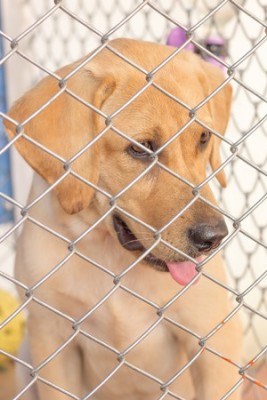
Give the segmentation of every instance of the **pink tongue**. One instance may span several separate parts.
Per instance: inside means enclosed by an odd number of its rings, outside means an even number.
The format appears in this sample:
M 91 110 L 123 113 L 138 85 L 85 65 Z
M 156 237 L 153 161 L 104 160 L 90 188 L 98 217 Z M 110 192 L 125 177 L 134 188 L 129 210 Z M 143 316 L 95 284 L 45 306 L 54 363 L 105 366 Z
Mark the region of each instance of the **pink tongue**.
M 195 268 L 196 266 L 197 265 L 190 261 L 185 261 L 183 262 L 166 262 L 166 264 L 173 279 L 179 284 L 183 286 L 187 285 L 197 274 L 198 273 Z M 202 257 L 198 257 L 195 261 L 200 262 L 202 261 Z M 195 283 L 198 281 L 197 279 Z

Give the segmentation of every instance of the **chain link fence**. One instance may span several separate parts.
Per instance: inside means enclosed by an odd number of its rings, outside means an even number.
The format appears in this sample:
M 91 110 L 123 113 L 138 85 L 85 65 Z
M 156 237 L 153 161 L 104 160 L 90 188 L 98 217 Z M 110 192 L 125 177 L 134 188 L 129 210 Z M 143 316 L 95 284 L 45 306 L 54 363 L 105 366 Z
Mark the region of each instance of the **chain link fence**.
M 230 82 L 233 88 L 233 103 L 230 122 L 225 136 L 221 138 L 222 164 L 227 176 L 228 186 L 222 191 L 217 183 L 213 173 L 209 170 L 206 182 L 210 184 L 219 203 L 218 211 L 224 216 L 230 233 L 218 248 L 225 260 L 229 281 L 227 285 L 215 279 L 205 270 L 205 262 L 202 271 L 203 278 L 229 292 L 233 305 L 230 315 L 224 315 L 221 324 L 212 327 L 207 334 L 207 349 L 223 360 L 223 355 L 209 348 L 209 338 L 238 313 L 242 319 L 244 340 L 243 363 L 228 359 L 241 374 L 234 385 L 220 399 L 233 398 L 236 391 L 242 389 L 242 399 L 267 399 L 266 363 L 267 303 L 266 296 L 267 190 L 266 171 L 267 161 L 266 142 L 267 92 L 266 63 L 267 3 L 263 0 L 198 0 L 182 1 L 172 0 L 144 1 L 130 0 L 94 1 L 76 0 L 48 1 L 18 0 L 13 2 L 2 1 L 2 28 L 1 35 L 5 49 L 1 62 L 5 69 L 8 100 L 10 104 L 43 77 L 51 76 L 60 81 L 54 70 L 92 52 L 92 58 L 105 47 L 122 60 L 122 54 L 110 45 L 110 40 L 120 37 L 139 39 L 165 44 L 170 33 L 176 27 L 187 33 L 182 47 L 191 46 L 202 57 L 218 63 L 225 73 L 225 82 Z M 97 397 L 123 366 L 135 374 L 133 379 L 148 379 L 158 387 L 160 394 L 154 399 L 185 399 L 182 394 L 173 391 L 170 385 L 195 363 L 203 349 L 200 344 L 198 353 L 165 381 L 127 361 L 127 355 L 143 342 L 147 346 L 159 325 L 164 323 L 175 324 L 164 312 L 193 288 L 191 284 L 184 289 L 177 287 L 177 293 L 161 308 L 153 301 L 123 284 L 123 279 L 144 258 L 144 254 L 127 266 L 117 275 L 106 265 L 100 265 L 74 247 L 115 210 L 119 209 L 117 201 L 128 191 L 135 190 L 141 178 L 146 175 L 155 164 L 161 164 L 157 157 L 145 170 L 114 195 L 104 191 L 100 186 L 93 187 L 110 201 L 110 207 L 95 223 L 87 227 L 70 241 L 61 234 L 48 227 L 42 219 L 38 220 L 31 217 L 31 208 L 40 201 L 61 181 L 61 177 L 31 203 L 26 200 L 31 178 L 30 169 L 13 150 L 17 137 L 0 149 L 1 158 L 11 149 L 13 153 L 13 195 L 0 193 L 1 200 L 14 210 L 15 222 L 1 227 L 0 288 L 8 283 L 26 293 L 25 301 L 2 321 L 0 316 L 0 353 L 22 367 L 29 376 L 28 384 L 18 387 L 10 399 L 23 399 L 38 380 L 59 395 L 54 399 L 113 399 L 112 395 Z M 67 261 L 74 256 L 82 258 L 89 265 L 114 279 L 114 286 L 105 294 L 100 292 L 98 300 L 90 310 L 83 310 L 83 317 L 76 318 L 57 308 L 53 303 L 38 297 L 38 289 L 59 271 L 67 274 Z M 70 323 L 69 338 L 37 365 L 33 365 L 21 355 L 13 355 L 2 346 L 1 333 L 18 314 L 25 312 L 34 304 L 59 319 Z M 114 354 L 117 364 L 81 397 L 67 391 L 59 385 L 42 377 L 42 370 L 62 352 L 71 347 L 77 336 Z M 132 298 L 132 302 L 151 307 L 151 314 L 158 316 L 153 323 L 122 351 L 95 334 L 94 328 L 89 331 L 83 328 L 83 322 L 99 311 L 121 290 Z M 51 265 L 49 273 L 38 279 L 30 287 L 13 275 L 13 254 L 18 235 L 26 222 L 35 226 L 36 233 L 40 230 L 65 243 L 69 253 L 55 265 Z M 152 85 L 156 86 L 153 80 L 159 70 L 169 63 L 169 58 L 152 71 L 145 71 L 141 66 L 126 59 L 133 67 L 152 79 L 147 79 L 146 86 L 129 101 L 119 107 L 114 115 L 106 115 L 99 110 L 95 110 L 108 124 L 98 135 L 99 140 L 110 129 L 117 135 L 131 142 L 126 133 L 118 130 L 112 120 Z M 156 235 L 156 241 L 147 249 L 147 253 L 164 242 L 160 234 L 166 229 L 167 224 L 159 231 L 125 210 L 119 210 L 128 218 Z M 228 52 L 222 56 L 214 55 L 212 46 L 208 46 L 209 38 L 214 45 L 214 38 L 219 39 Z M 199 197 L 203 185 L 199 185 L 200 192 L 182 210 L 177 210 L 172 221 L 182 217 L 188 208 L 192 207 Z M 181 327 L 177 319 L 176 326 L 201 341 L 202 337 L 189 326 Z M 192 189 L 197 189 L 191 182 L 185 182 L 183 177 L 175 175 L 175 179 L 181 180 Z M 75 174 L 71 169 L 71 159 L 64 175 Z M 177 138 L 183 131 L 182 127 L 173 137 Z M 5 110 L 1 110 L 1 117 L 6 118 Z M 162 163 L 161 168 L 173 175 Z M 209 99 L 203 99 L 200 109 Z M 59 90 L 68 91 L 67 85 Z M 175 100 L 186 107 L 179 98 Z

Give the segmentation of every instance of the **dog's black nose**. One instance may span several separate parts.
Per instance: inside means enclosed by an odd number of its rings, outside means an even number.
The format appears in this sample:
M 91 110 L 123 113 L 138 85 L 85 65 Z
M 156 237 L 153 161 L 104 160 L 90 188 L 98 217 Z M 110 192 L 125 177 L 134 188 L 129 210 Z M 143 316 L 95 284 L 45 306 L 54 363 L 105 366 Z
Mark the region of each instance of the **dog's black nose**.
M 224 221 L 220 220 L 217 224 L 213 225 L 204 223 L 200 223 L 188 229 L 188 237 L 196 249 L 201 252 L 207 252 L 218 247 L 224 237 L 228 234 L 228 230 L 226 225 Z

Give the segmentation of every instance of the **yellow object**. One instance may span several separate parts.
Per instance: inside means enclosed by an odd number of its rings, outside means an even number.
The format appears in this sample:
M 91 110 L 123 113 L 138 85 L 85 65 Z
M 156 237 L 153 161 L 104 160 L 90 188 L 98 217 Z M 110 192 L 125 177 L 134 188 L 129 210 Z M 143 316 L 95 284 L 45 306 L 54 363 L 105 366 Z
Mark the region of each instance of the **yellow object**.
M 9 322 L 1 328 L 3 323 L 11 314 L 17 310 L 20 304 L 16 298 L 9 293 L 1 289 L 0 290 L 0 350 L 3 350 L 13 355 L 16 355 L 22 341 L 24 333 L 24 329 L 25 323 L 23 313 L 21 312 Z M 0 353 L 0 366 L 6 362 L 9 358 Z

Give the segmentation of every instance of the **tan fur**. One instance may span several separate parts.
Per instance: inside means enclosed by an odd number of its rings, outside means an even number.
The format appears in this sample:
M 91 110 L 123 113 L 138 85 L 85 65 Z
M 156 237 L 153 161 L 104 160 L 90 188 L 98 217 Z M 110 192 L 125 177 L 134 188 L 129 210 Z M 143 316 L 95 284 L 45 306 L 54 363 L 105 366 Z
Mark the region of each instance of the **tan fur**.
M 51 77 L 46 78 L 17 102 L 9 113 L 10 120 L 5 122 L 10 138 L 15 136 L 15 125 L 10 119 L 22 124 L 26 136 L 18 138 L 16 145 L 21 154 L 36 171 L 29 201 L 33 200 L 59 179 L 59 184 L 28 210 L 32 220 L 26 222 L 18 244 L 16 271 L 17 278 L 30 288 L 47 275 L 70 254 L 68 247 L 74 240 L 72 256 L 43 283 L 33 290 L 37 302 L 31 301 L 29 316 L 29 332 L 30 348 L 34 366 L 38 366 L 73 334 L 72 322 L 38 304 L 40 299 L 77 322 L 114 288 L 113 279 L 138 258 L 142 253 L 125 250 L 119 242 L 112 221 L 113 210 L 87 234 L 82 234 L 110 208 L 110 196 L 116 196 L 150 164 L 133 158 L 126 150 L 131 143 L 111 129 L 106 129 L 105 116 L 115 115 L 111 120 L 114 128 L 140 143 L 154 139 L 161 147 L 190 119 L 188 110 L 154 86 L 150 86 L 124 109 L 116 113 L 134 95 L 146 85 L 145 74 L 105 48 L 77 72 L 65 79 L 84 59 L 57 72 L 58 79 Z M 177 373 L 200 349 L 197 338 L 180 327 L 188 328 L 201 337 L 206 335 L 233 309 L 226 291 L 204 277 L 164 311 L 165 319 L 143 340 L 127 352 L 127 348 L 158 320 L 157 307 L 164 307 L 182 288 L 165 272 L 158 271 L 141 260 L 121 280 L 113 294 L 98 308 L 77 324 L 79 332 L 62 352 L 40 370 L 40 376 L 80 397 L 98 385 L 118 364 L 118 355 L 88 337 L 92 335 L 123 354 L 119 358 L 121 367 L 91 398 L 98 400 L 153 400 L 159 398 L 162 392 L 157 382 L 139 373 L 132 365 L 155 376 L 164 383 Z M 183 252 L 190 254 L 190 244 L 185 233 L 192 224 L 209 222 L 222 217 L 204 201 L 197 200 L 177 220 L 173 217 L 193 198 L 191 187 L 156 164 L 145 176 L 116 199 L 116 206 L 135 217 L 136 221 L 119 212 L 146 249 L 155 242 L 152 230 L 138 223 L 138 219 L 158 231 L 173 218 L 173 222 L 162 233 L 162 239 Z M 154 75 L 154 83 L 193 109 L 224 81 L 220 71 L 188 52 L 182 52 Z M 168 389 L 187 399 L 214 400 L 221 398 L 239 379 L 237 368 L 205 349 L 181 377 L 174 380 Z M 172 141 L 159 156 L 159 162 L 179 176 L 196 185 L 204 180 L 208 161 L 215 171 L 221 164 L 219 156 L 219 139 L 213 135 L 206 149 L 200 150 L 198 144 L 203 128 L 194 121 L 183 133 Z M 110 46 L 137 65 L 150 72 L 175 50 L 170 47 L 143 42 L 123 39 L 110 42 Z M 231 100 L 231 89 L 228 85 L 206 104 L 197 111 L 197 118 L 220 134 L 224 134 L 228 120 Z M 239 362 L 241 337 L 238 319 L 233 318 L 207 342 L 207 346 Z M 226 280 L 220 256 L 216 255 L 203 269 L 224 284 Z M 38 386 L 38 400 L 67 400 L 67 396 L 40 382 Z M 180 261 L 183 256 L 160 242 L 153 250 L 154 255 L 164 260 Z M 76 154 L 104 129 L 108 130 L 95 143 L 75 159 Z M 205 184 L 200 194 L 210 202 L 217 204 L 209 187 Z M 226 183 L 224 173 L 220 172 L 216 176 L 223 187 Z M 130 294 L 129 290 L 149 300 L 149 304 Z M 61 77 L 69 92 L 59 88 L 58 81 Z M 38 148 L 32 143 L 32 139 L 44 146 L 48 153 Z M 50 104 L 31 118 L 31 114 L 46 103 Z M 96 267 L 94 263 L 103 266 L 110 274 Z M 39 228 L 38 223 L 45 224 L 50 230 Z M 236 391 L 230 398 L 237 400 L 239 396 Z M 105 192 L 94 190 L 94 184 Z M 96 113 L 89 105 L 101 111 Z M 65 161 L 70 169 L 63 168 Z

